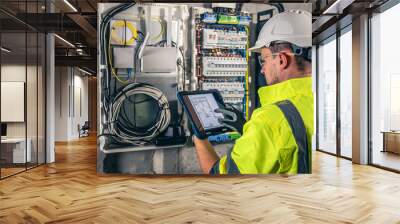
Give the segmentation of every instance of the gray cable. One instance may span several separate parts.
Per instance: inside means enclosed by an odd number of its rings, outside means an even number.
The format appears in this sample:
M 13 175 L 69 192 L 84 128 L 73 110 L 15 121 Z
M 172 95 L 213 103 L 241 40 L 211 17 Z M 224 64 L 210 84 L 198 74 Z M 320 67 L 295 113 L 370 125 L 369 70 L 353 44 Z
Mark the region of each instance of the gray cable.
M 110 120 L 109 132 L 118 139 L 119 143 L 125 143 L 137 145 L 141 145 L 152 140 L 156 137 L 167 128 L 169 124 L 171 119 L 171 115 L 168 101 L 165 95 L 158 89 L 150 85 L 144 84 L 132 83 L 123 88 L 114 99 L 113 103 L 112 103 L 109 116 Z M 152 127 L 150 131 L 145 135 L 142 133 L 136 132 L 132 130 L 125 130 L 118 127 L 117 122 L 120 115 L 120 112 L 125 100 L 129 100 L 129 97 L 136 94 L 143 94 L 148 96 L 154 99 L 158 102 L 160 113 L 158 120 Z

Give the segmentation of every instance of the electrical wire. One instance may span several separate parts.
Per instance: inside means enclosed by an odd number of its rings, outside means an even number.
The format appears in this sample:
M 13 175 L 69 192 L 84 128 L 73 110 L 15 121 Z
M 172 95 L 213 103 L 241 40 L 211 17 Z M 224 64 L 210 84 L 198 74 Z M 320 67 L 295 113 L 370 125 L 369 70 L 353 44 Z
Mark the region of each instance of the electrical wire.
M 165 28 L 163 23 L 161 19 L 154 19 L 160 23 L 161 29 L 160 33 L 156 36 L 151 38 L 154 42 L 155 41 L 157 40 L 164 35 L 166 28 Z
M 110 122 L 110 133 L 118 142 L 136 145 L 141 145 L 150 142 L 167 128 L 171 119 L 171 115 L 167 98 L 160 90 L 148 84 L 138 83 L 132 83 L 123 88 L 115 97 L 109 112 Z M 153 124 L 149 125 L 147 129 L 143 129 L 137 128 L 135 118 L 133 121 L 126 118 L 126 112 L 123 107 L 125 101 L 128 100 L 134 105 L 138 104 L 138 102 L 132 102 L 130 98 L 140 94 L 142 94 L 152 98 L 156 102 L 158 103 L 158 109 L 156 117 L 154 120 Z
M 119 44 L 124 45 L 130 45 L 134 43 L 134 41 L 138 41 L 138 34 L 142 35 L 142 39 L 144 39 L 144 34 L 140 31 L 138 31 L 136 27 L 130 22 L 124 21 L 126 20 L 120 20 L 113 23 L 111 31 L 111 38 L 109 38 L 108 47 L 108 58 L 110 69 L 112 74 L 116 79 L 119 82 L 123 84 L 127 84 L 131 81 L 130 74 L 128 74 L 128 79 L 124 80 L 120 78 L 120 77 L 113 67 L 113 64 L 111 54 L 111 39 L 112 39 Z M 116 29 L 122 27 L 127 28 L 131 31 L 132 35 L 131 40 L 127 40 L 126 36 L 125 38 L 119 38 L 116 33 Z M 155 40 L 162 36 L 165 32 L 165 28 L 161 20 L 159 19 L 155 21 L 159 22 L 161 27 L 161 31 L 157 36 L 152 38 Z
M 128 21 L 124 20 L 119 20 L 114 22 L 111 28 L 111 36 L 112 40 L 118 44 L 126 46 L 127 45 L 131 45 L 136 41 L 138 37 L 138 33 L 137 29 L 134 25 L 134 24 Z M 120 28 L 124 28 L 124 33 L 125 37 L 120 37 L 117 33 L 117 29 L 119 29 Z M 131 34 L 131 38 L 128 40 L 127 41 L 126 34 L 126 28 L 127 28 L 130 30 Z
M 181 54 L 182 58 L 182 62 L 181 63 L 177 62 L 178 65 L 181 66 L 183 71 L 182 76 L 182 90 L 185 91 L 185 87 L 186 71 L 187 73 L 186 68 L 186 62 L 184 54 L 182 48 L 179 48 L 179 50 Z M 178 123 L 182 125 L 184 112 L 182 111 L 181 111 Z M 176 45 L 173 41 L 172 43 L 174 46 L 174 44 Z
M 110 22 L 113 17 L 119 13 L 126 10 L 135 5 L 135 2 L 131 3 L 127 3 L 119 5 L 107 11 L 104 15 L 101 22 L 100 27 L 100 46 L 102 54 L 100 55 L 101 71 L 102 77 L 101 81 L 104 93 L 102 95 L 103 101 L 103 105 L 102 107 L 107 121 L 109 116 L 107 116 L 109 108 L 108 106 L 111 100 L 110 98 L 111 96 L 110 84 L 111 80 L 109 63 L 107 57 L 110 49 L 107 48 L 107 41 L 110 37 L 109 31 L 110 27 Z
M 185 84 L 186 74 L 186 62 L 183 50 L 180 47 L 179 50 L 182 56 L 182 65 L 181 65 L 183 70 L 182 85 L 183 90 L 185 90 L 185 86 L 186 82 Z
M 124 80 L 123 81 L 113 67 L 112 63 L 113 65 L 111 54 L 111 39 L 112 39 L 119 44 L 126 46 L 127 45 L 131 45 L 135 42 L 133 41 L 138 41 L 138 33 L 144 34 L 142 32 L 138 31 L 136 27 L 130 22 L 125 21 L 127 20 L 118 20 L 113 23 L 110 36 L 108 44 L 108 57 L 110 68 L 111 71 L 113 75 L 120 83 L 125 84 L 130 83 L 131 79 L 130 75 L 128 70 L 128 79 Z M 116 33 L 117 28 L 121 28 L 119 27 L 124 27 L 125 33 L 127 28 L 131 31 L 132 35 L 130 39 L 128 40 L 127 41 L 126 35 L 126 33 L 124 38 L 120 38 Z
M 110 85 L 111 81 L 110 66 L 108 57 L 110 49 L 107 47 L 110 36 L 110 22 L 113 17 L 119 13 L 124 11 L 135 5 L 135 2 L 131 3 L 127 3 L 119 5 L 110 9 L 102 15 L 102 20 L 100 24 L 100 53 L 101 51 L 100 57 L 100 61 L 102 92 L 102 104 L 101 108 L 103 112 L 104 118 L 102 120 L 102 124 L 103 128 L 101 130 L 100 136 L 107 135 L 110 133 L 104 133 L 104 131 L 109 130 L 110 125 L 109 124 L 109 120 L 110 122 L 109 116 L 110 106 L 112 102 L 111 87 Z

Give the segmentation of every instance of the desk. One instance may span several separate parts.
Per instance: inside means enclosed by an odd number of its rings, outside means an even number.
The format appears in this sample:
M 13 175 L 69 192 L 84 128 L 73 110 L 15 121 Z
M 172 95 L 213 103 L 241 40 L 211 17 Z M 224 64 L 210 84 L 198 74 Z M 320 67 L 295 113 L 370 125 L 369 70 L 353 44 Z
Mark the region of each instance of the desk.
M 31 148 L 32 142 L 30 138 L 28 138 L 25 142 L 25 138 L 8 138 L 4 139 L 1 139 L 1 154 L 2 160 L 5 160 L 5 163 L 20 163 L 31 162 Z M 26 142 L 28 143 L 26 148 L 26 152 L 25 153 L 25 148 Z
M 383 133 L 383 151 L 381 152 L 390 152 L 398 154 L 400 154 L 400 131 L 389 131 L 385 132 L 380 132 Z

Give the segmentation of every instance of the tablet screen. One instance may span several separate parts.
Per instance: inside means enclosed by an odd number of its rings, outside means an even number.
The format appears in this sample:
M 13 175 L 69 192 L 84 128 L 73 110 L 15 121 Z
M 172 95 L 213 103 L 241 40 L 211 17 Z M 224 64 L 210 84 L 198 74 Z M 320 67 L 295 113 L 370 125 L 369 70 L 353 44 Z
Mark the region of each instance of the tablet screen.
M 223 114 L 214 112 L 215 109 L 219 108 L 219 107 L 212 93 L 207 93 L 203 94 L 189 95 L 188 97 L 192 106 L 204 129 L 207 130 L 215 128 L 223 127 L 223 125 L 218 122 L 218 118 L 223 118 Z

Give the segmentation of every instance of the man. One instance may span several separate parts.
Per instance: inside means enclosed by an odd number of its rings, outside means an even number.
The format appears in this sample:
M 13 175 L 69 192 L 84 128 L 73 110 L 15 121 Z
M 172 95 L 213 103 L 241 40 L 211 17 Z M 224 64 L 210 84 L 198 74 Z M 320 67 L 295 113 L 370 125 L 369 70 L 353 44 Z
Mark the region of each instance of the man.
M 300 173 L 311 173 L 311 142 L 313 131 L 313 101 L 311 71 L 311 14 L 300 10 L 293 10 L 288 12 L 284 12 L 273 17 L 264 25 L 254 46 L 248 50 L 261 53 L 260 61 L 262 68 L 262 73 L 266 78 L 267 86 L 260 88 L 258 92 L 262 106 L 254 111 L 249 121 L 243 126 L 241 119 L 241 114 L 232 107 L 218 111 L 223 113 L 225 118 L 221 122 L 243 134 L 236 142 L 232 150 L 225 156 L 219 158 L 209 141 L 193 137 L 194 143 L 201 168 L 204 173 L 217 174 L 240 174 L 277 173 L 295 174 Z

